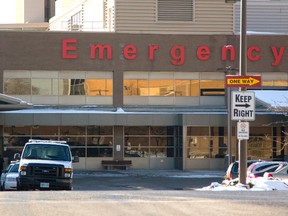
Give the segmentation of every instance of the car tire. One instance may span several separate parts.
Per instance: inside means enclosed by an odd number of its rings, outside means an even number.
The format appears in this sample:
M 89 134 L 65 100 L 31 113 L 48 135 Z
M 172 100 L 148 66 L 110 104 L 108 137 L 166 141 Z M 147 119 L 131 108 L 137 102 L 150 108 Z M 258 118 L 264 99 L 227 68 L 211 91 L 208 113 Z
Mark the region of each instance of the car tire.
M 18 191 L 23 191 L 25 189 L 23 187 L 19 186 L 18 182 L 17 184 L 16 189 Z
M 74 189 L 71 187 L 66 187 L 62 189 L 68 191 L 70 191 Z
M 6 192 L 5 186 L 5 182 L 4 180 L 3 185 L 2 187 L 4 188 L 2 188 L 4 192 L 5 190 Z

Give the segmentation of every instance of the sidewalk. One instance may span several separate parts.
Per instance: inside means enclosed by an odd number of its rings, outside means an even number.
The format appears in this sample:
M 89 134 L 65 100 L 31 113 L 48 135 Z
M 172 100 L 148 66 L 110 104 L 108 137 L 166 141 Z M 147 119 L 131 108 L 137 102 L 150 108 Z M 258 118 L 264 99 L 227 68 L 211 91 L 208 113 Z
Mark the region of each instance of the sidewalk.
M 83 175 L 104 176 L 144 176 L 155 177 L 186 178 L 203 178 L 220 177 L 220 178 L 225 176 L 225 171 L 223 170 L 191 170 L 187 171 L 177 170 L 161 170 L 139 169 L 132 169 L 130 170 L 101 170 L 97 171 L 91 170 L 75 170 L 74 173 L 76 175 Z

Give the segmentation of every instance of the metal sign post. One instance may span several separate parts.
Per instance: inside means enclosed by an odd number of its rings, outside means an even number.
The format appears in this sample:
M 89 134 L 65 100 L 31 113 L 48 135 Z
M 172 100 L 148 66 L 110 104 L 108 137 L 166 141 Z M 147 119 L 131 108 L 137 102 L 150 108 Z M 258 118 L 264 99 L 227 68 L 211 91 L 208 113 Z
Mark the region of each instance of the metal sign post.
M 247 148 L 249 136 L 249 123 L 241 121 L 255 121 L 255 97 L 254 92 L 247 92 L 247 87 L 261 87 L 261 76 L 247 76 L 247 39 L 246 30 L 247 4 L 247 0 L 241 0 L 240 26 L 240 49 L 239 72 L 239 76 L 226 76 L 226 87 L 239 87 L 239 92 L 233 92 L 232 106 L 231 115 L 231 120 L 238 120 L 237 129 L 237 133 L 239 152 L 239 183 L 246 185 L 247 169 Z M 230 2 L 233 3 L 240 0 L 225 0 L 226 3 Z M 230 127 L 229 123 L 227 127 Z M 227 112 L 230 114 L 230 111 Z
M 240 75 L 245 76 L 247 75 L 247 42 L 246 27 L 247 7 L 247 0 L 241 0 L 241 16 L 240 23 L 241 21 L 240 38 L 240 56 L 239 71 Z M 247 169 L 247 147 L 248 143 L 247 140 L 240 140 L 238 141 L 239 145 L 239 183 L 246 185 Z M 246 91 L 246 87 L 242 88 L 241 86 L 240 90 L 242 91 Z

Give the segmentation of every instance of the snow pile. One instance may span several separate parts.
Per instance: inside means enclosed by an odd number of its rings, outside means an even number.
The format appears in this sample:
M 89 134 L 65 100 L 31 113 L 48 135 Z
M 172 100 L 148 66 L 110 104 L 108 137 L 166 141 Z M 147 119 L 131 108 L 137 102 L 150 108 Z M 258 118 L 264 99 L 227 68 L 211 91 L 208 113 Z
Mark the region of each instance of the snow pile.
M 197 190 L 201 190 L 208 191 L 206 190 L 221 191 L 264 191 L 283 190 L 287 190 L 288 192 L 288 180 L 275 179 L 273 178 L 257 177 L 259 178 L 247 178 L 247 185 L 244 185 L 240 183 L 237 183 L 239 179 L 228 180 L 224 180 L 221 184 L 217 182 L 213 182 L 208 186 Z

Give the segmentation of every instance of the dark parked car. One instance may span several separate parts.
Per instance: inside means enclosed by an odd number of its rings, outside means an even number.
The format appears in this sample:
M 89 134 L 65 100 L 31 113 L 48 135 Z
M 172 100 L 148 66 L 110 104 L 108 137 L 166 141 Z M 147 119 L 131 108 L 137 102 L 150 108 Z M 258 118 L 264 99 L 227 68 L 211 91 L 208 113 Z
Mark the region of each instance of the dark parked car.
M 239 163 L 240 162 L 236 161 L 232 163 L 231 163 L 227 169 L 225 177 L 225 179 L 233 179 L 238 178 L 239 172 Z M 247 160 L 247 167 L 248 167 L 252 164 L 256 162 L 259 162 L 259 160 Z

